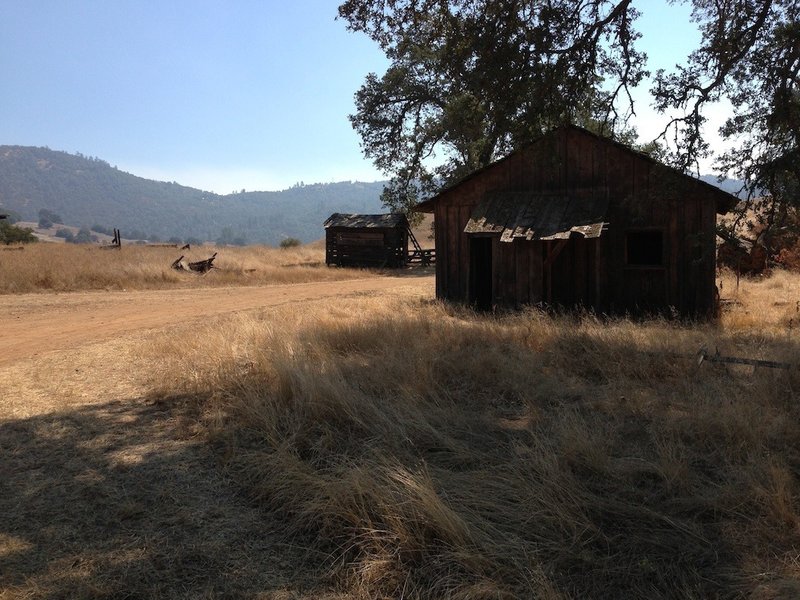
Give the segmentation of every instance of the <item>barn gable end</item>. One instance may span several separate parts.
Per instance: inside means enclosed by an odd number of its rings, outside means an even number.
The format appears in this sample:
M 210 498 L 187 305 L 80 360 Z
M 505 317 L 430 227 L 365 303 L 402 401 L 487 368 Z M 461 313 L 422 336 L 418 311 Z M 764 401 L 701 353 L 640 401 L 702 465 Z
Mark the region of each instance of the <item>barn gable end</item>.
M 639 152 L 571 125 L 557 129 L 536 142 L 476 172 L 421 205 L 418 210 L 434 213 L 437 254 L 437 298 L 471 303 L 483 308 L 540 303 L 568 306 L 580 305 L 605 313 L 632 313 L 674 311 L 686 316 L 710 315 L 715 305 L 715 237 L 716 214 L 728 211 L 737 199 L 719 189 L 663 165 Z

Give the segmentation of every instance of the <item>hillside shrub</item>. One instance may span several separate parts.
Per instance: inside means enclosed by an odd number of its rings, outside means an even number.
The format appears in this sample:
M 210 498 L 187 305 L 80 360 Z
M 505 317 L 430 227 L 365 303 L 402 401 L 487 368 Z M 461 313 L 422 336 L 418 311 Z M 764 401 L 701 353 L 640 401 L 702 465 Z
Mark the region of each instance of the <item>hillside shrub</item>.
M 298 238 L 289 237 L 282 240 L 279 245 L 281 249 L 287 249 L 300 246 L 301 242 Z
M 7 245 L 15 243 L 33 243 L 38 241 L 34 235 L 32 229 L 28 228 L 22 228 L 8 223 L 4 221 L 0 221 L 0 243 Z
M 88 244 L 93 243 L 98 241 L 98 237 L 91 233 L 89 229 L 84 227 L 79 230 L 72 240 L 67 240 L 73 243 L 80 244 Z
M 62 238 L 71 243 L 74 239 L 74 235 L 72 231 L 68 229 L 64 228 L 59 228 L 55 233 L 55 237 Z
M 48 229 L 55 224 L 63 224 L 63 220 L 60 215 L 46 208 L 41 208 L 38 213 L 39 219 L 38 224 L 40 228 Z

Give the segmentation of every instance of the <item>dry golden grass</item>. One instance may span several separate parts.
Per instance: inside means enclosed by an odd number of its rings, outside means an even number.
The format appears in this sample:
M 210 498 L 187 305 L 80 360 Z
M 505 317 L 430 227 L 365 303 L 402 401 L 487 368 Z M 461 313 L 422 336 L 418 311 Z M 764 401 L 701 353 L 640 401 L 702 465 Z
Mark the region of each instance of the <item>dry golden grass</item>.
M 288 249 L 280 249 L 261 246 L 218 248 L 210 246 L 194 247 L 189 251 L 166 247 L 125 245 L 119 250 L 103 250 L 99 246 L 43 243 L 27 245 L 21 250 L 0 252 L 0 294 L 9 294 L 49 291 L 63 292 L 85 290 L 124 290 L 243 285 L 264 285 L 318 281 L 332 281 L 372 275 L 370 271 L 350 269 L 331 269 L 326 267 L 324 241 Z M 183 254 L 188 261 L 204 260 L 215 252 L 219 252 L 214 264 L 217 268 L 204 275 L 180 272 L 169 268 L 173 261 Z
M 800 297 L 800 277 L 776 272 L 772 278 L 740 281 L 724 275 L 721 296 L 730 299 L 718 324 L 603 319 L 588 315 L 549 315 L 535 310 L 488 316 L 431 301 L 418 291 L 391 298 L 379 294 L 261 309 L 82 349 L 79 360 L 36 359 L 3 371 L 6 393 L 34 398 L 38 414 L 0 421 L 0 599 L 49 597 L 274 598 L 362 597 L 367 598 L 800 598 L 800 443 L 799 372 L 695 362 L 696 350 L 798 363 L 800 339 L 792 311 Z M 91 386 L 105 397 L 90 405 Z
M 724 272 L 718 283 L 724 305 L 731 305 L 731 310 L 724 311 L 721 324 L 727 329 L 750 329 L 756 331 L 768 330 L 772 333 L 791 335 L 791 332 L 800 327 L 800 276 L 796 273 L 783 270 L 775 270 L 767 276 L 739 280 L 738 285 L 735 274 L 729 271 Z
M 201 411 L 200 423 L 233 479 L 258 503 L 284 520 L 284 532 L 300 544 L 323 554 L 333 582 L 350 596 L 425 598 L 615 598 L 800 597 L 800 407 L 800 372 L 697 363 L 693 356 L 700 347 L 740 356 L 798 362 L 800 346 L 793 309 L 800 297 L 797 275 L 778 273 L 772 279 L 743 281 L 718 325 L 597 318 L 591 315 L 549 315 L 536 311 L 486 316 L 419 298 L 367 298 L 285 312 L 281 317 L 238 316 L 223 328 L 209 327 L 150 345 L 165 372 L 182 375 L 162 382 L 153 392 L 154 398 L 187 400 Z

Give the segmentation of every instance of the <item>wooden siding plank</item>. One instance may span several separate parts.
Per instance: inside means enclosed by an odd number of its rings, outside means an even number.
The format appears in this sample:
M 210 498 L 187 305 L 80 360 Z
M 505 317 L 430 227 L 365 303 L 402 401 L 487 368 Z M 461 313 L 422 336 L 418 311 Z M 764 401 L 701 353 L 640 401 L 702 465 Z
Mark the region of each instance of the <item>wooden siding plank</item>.
M 492 303 L 495 304 L 499 303 L 502 296 L 502 271 L 500 253 L 501 253 L 499 237 L 497 236 L 492 236 Z
M 447 242 L 448 264 L 448 291 L 447 298 L 454 300 L 465 300 L 460 283 L 460 278 L 464 265 L 459 262 L 458 245 L 461 232 L 458 229 L 458 206 L 450 206 L 446 207 L 447 219 L 448 238 Z
M 704 290 L 705 298 L 701 313 L 705 316 L 713 316 L 717 293 L 716 284 L 716 202 L 710 198 L 702 198 L 702 238 L 702 254 L 706 286 Z
M 436 295 L 437 299 L 446 299 L 449 286 L 448 271 L 447 267 L 450 263 L 450 260 L 446 242 L 449 233 L 446 228 L 446 212 L 441 203 L 435 206 L 434 215 L 434 228 L 435 242 L 437 253 L 437 259 L 435 264 L 436 276 Z
M 701 217 L 699 204 L 695 198 L 683 198 L 682 204 L 684 220 L 682 224 L 681 241 L 682 257 L 681 259 L 685 266 L 685 285 L 686 293 L 684 299 L 684 306 L 687 313 L 691 314 L 696 312 L 698 291 L 701 286 L 700 277 L 700 265 L 695 259 L 695 243 Z
M 624 309 L 624 248 L 625 230 L 628 225 L 628 218 L 630 199 L 629 179 L 626 178 L 627 168 L 624 158 L 617 147 L 608 147 L 608 177 L 611 201 L 608 213 L 609 224 L 606 232 L 601 237 L 605 236 L 607 240 L 604 250 L 604 254 L 606 269 L 606 297 L 608 310 L 612 312 Z
M 469 293 L 468 287 L 469 283 L 469 240 L 468 235 L 464 233 L 464 229 L 473 209 L 473 205 L 460 205 L 458 212 L 458 229 L 459 233 L 458 238 L 458 255 L 457 260 L 462 267 L 460 270 L 460 276 L 459 287 L 461 291 L 461 297 L 465 300 L 467 300 Z
M 595 244 L 594 271 L 594 289 L 595 305 L 598 311 L 602 313 L 609 312 L 608 297 L 608 253 L 607 249 L 609 241 L 609 237 L 605 235 L 597 239 Z
M 527 304 L 531 303 L 530 292 L 530 253 L 527 246 L 533 242 L 521 240 L 517 240 L 508 245 L 513 246 L 515 251 L 515 260 L 516 300 L 518 304 Z
M 538 303 L 543 301 L 543 248 L 544 242 L 540 241 L 532 241 L 530 242 L 525 242 L 528 246 L 530 255 L 529 264 L 529 271 L 530 301 L 533 303 Z
M 587 240 L 581 238 L 570 240 L 570 242 L 573 246 L 574 253 L 573 270 L 574 302 L 585 306 L 588 302 L 587 291 L 587 252 L 586 250 Z
M 667 259 L 670 278 L 668 300 L 669 304 L 675 307 L 680 311 L 686 310 L 686 306 L 684 300 L 682 292 L 683 270 L 680 260 L 680 244 L 682 228 L 681 225 L 682 209 L 681 202 L 675 197 L 668 199 L 670 210 L 668 222 L 668 235 L 669 241 Z

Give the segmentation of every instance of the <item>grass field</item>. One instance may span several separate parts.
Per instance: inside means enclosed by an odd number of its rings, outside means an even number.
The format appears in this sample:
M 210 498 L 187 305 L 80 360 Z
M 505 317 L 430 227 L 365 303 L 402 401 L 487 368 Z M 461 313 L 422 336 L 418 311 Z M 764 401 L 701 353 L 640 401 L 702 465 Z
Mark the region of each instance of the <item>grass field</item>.
M 16 512 L 43 501 L 46 489 L 74 491 L 40 513 L 54 516 L 52 522 L 26 524 L 30 539 L 72 540 L 84 530 L 86 551 L 75 556 L 54 545 L 33 548 L 23 535 L 0 537 L 0 562 L 36 575 L 0 588 L 0 598 L 65 597 L 460 598 L 800 598 L 800 371 L 696 362 L 697 350 L 797 364 L 800 353 L 800 276 L 777 271 L 769 278 L 739 281 L 728 274 L 721 279 L 724 310 L 718 323 L 607 319 L 588 314 L 552 315 L 533 309 L 517 313 L 479 314 L 416 294 L 363 296 L 240 314 L 153 334 L 105 353 L 36 373 L 59 393 L 74 393 L 94 377 L 98 388 L 117 377 L 131 379 L 131 394 L 99 408 L 6 424 L 7 450 L 40 479 Z M 190 446 L 208 453 L 195 480 L 178 459 Z M 37 430 L 37 448 L 14 445 L 18 431 Z M 91 469 L 72 467 L 71 453 L 94 457 Z M 234 571 L 228 566 L 246 554 L 263 561 Z M 105 433 L 107 419 L 127 423 L 129 433 Z M 145 542 L 130 539 L 131 521 L 143 522 Z M 42 473 L 61 469 L 68 474 L 44 486 Z M 113 528 L 99 516 L 112 505 Z M 219 507 L 228 495 L 234 509 Z M 145 412 L 172 415 L 152 420 Z M 109 451 L 115 467 L 104 470 Z
M 800 371 L 696 363 L 695 354 L 701 347 L 733 356 L 798 362 L 800 278 L 777 272 L 770 280 L 722 281 L 728 304 L 719 324 L 603 319 L 587 314 L 554 316 L 534 311 L 486 316 L 423 299 L 369 299 L 288 315 L 281 322 L 240 319 L 223 334 L 214 328 L 195 333 L 190 340 L 164 340 L 158 351 L 171 370 L 192 375 L 153 390 L 158 398 L 190 399 L 202 411 L 202 425 L 232 478 L 272 514 L 280 515 L 294 540 L 320 553 L 335 585 L 353 597 L 466 598 L 615 598 L 800 597 Z
M 105 250 L 96 245 L 51 244 L 45 243 L 26 245 L 22 249 L 0 250 L 0 294 L 40 292 L 63 292 L 85 290 L 126 290 L 243 285 L 263 285 L 317 281 L 332 281 L 373 275 L 370 271 L 350 269 L 331 269 L 326 267 L 324 241 L 288 249 L 257 246 L 216 248 L 212 246 L 193 247 L 189 252 L 169 247 L 127 245 L 118 250 Z M 170 268 L 173 261 L 185 254 L 187 262 L 208 259 L 214 252 L 219 253 L 213 265 L 217 268 L 202 276 L 191 273 L 180 272 Z

